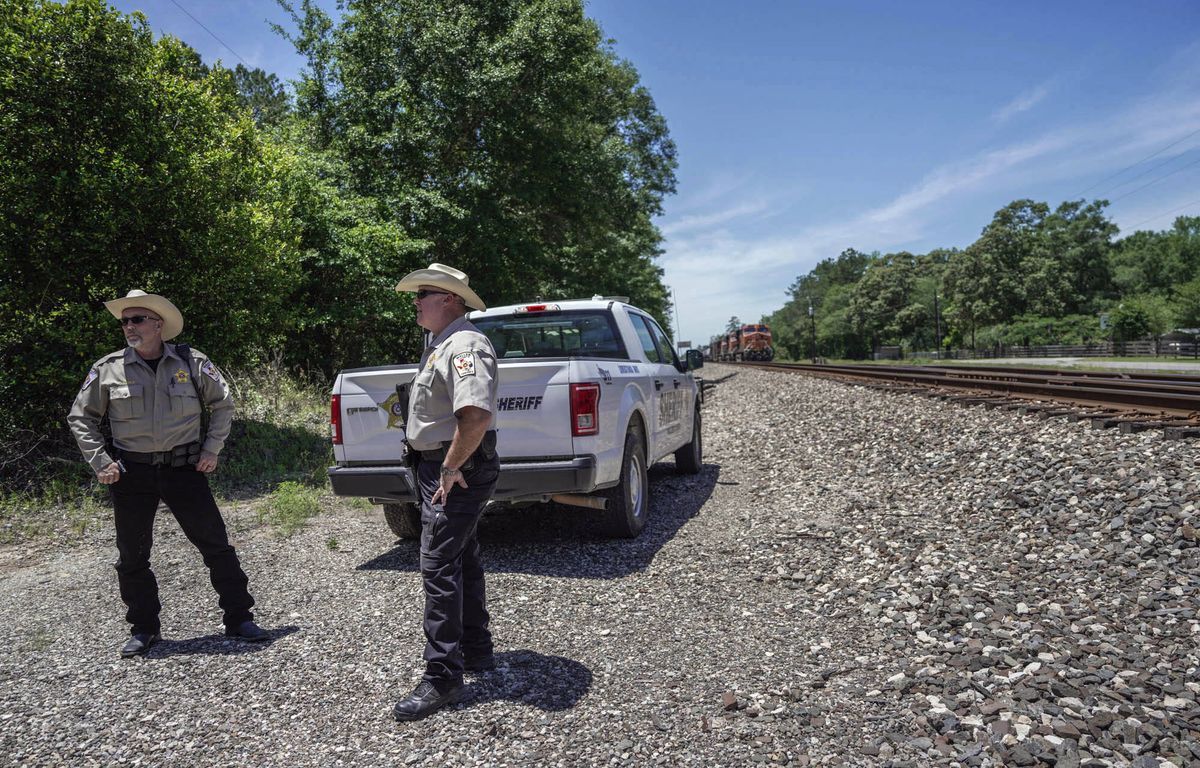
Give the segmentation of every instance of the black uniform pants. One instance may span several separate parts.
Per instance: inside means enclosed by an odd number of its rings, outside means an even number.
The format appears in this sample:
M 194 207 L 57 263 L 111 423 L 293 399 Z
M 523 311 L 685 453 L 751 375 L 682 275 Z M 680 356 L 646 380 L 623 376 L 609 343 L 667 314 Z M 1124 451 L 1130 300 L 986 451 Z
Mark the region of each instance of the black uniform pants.
M 499 458 L 485 459 L 476 451 L 474 467 L 462 475 L 469 488 L 453 485 L 444 504 L 434 506 L 429 502 L 440 483 L 440 462 L 422 460 L 416 468 L 420 490 L 422 527 L 420 561 L 426 599 L 423 627 L 427 641 L 425 652 L 426 668 L 424 679 L 440 683 L 457 683 L 462 681 L 464 656 L 479 657 L 490 655 L 493 651 L 485 593 L 484 575 L 477 535 L 479 518 L 496 485 L 499 472 Z
M 209 488 L 207 477 L 192 466 L 176 468 L 126 462 L 127 471 L 121 473 L 119 481 L 109 486 L 113 501 L 116 536 L 119 558 L 116 567 L 121 596 L 128 609 L 126 616 L 134 634 L 160 632 L 158 586 L 150 565 L 154 521 L 159 500 L 164 501 L 193 545 L 200 551 L 223 610 L 225 627 L 233 627 L 254 617 L 250 610 L 254 602 L 248 591 L 248 580 L 228 539 L 225 526 Z

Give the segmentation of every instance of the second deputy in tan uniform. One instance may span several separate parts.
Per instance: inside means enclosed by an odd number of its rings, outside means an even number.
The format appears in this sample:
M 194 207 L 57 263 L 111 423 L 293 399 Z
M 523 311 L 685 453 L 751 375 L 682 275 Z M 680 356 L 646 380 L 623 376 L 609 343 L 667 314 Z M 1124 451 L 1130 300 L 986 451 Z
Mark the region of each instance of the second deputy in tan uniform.
M 395 705 L 394 715 L 399 721 L 418 720 L 461 698 L 464 670 L 481 671 L 495 667 L 477 529 L 479 518 L 495 487 L 499 474 L 495 427 L 497 387 L 495 350 L 487 337 L 464 317 L 468 309 L 485 309 L 484 303 L 470 287 L 467 274 L 436 262 L 427 269 L 417 270 L 402 278 L 396 290 L 415 292 L 416 320 L 431 336 L 410 391 L 405 437 L 417 461 L 416 472 L 421 500 L 420 562 L 426 597 L 424 621 L 426 672 L 412 694 Z
M 232 422 L 234 404 L 220 371 L 202 353 L 165 342 L 183 331 L 183 315 L 164 297 L 137 290 L 104 304 L 120 322 L 128 346 L 101 359 L 89 370 L 67 420 L 84 457 L 102 483 L 108 485 L 112 497 L 119 559 L 116 566 L 121 597 L 126 605 L 132 635 L 120 652 L 125 657 L 144 655 L 160 637 L 158 588 L 150 563 L 154 519 L 160 499 L 165 502 L 191 543 L 201 552 L 222 609 L 226 635 L 250 641 L 266 641 L 270 636 L 253 621 L 248 583 L 208 485 L 206 474 L 215 470 Z M 107 414 L 112 434 L 111 454 L 99 426 Z M 204 404 L 210 409 L 210 424 L 201 444 L 201 417 Z

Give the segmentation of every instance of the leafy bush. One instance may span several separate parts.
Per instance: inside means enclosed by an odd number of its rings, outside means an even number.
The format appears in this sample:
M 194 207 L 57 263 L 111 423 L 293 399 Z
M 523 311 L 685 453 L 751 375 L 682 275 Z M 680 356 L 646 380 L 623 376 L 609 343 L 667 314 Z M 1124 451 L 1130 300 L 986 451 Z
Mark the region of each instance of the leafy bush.
M 1098 316 L 1088 315 L 1070 315 L 1062 317 L 1048 317 L 1025 315 L 1006 323 L 980 329 L 976 337 L 979 346 L 988 347 L 1001 343 L 1008 346 L 1047 345 L 1058 344 L 1077 345 L 1103 342 L 1107 337 L 1107 333 L 1101 330 Z

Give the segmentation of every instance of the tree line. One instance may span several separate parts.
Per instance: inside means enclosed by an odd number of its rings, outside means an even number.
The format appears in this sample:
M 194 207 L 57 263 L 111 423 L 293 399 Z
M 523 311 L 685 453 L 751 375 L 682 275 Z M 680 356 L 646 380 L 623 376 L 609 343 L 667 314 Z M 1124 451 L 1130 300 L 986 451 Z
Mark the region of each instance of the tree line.
M 270 72 L 205 64 L 188 44 L 169 36 L 155 38 L 142 14 L 122 15 L 99 0 L 0 0 L 0 310 L 7 321 L 0 328 L 0 428 L 6 453 L 49 436 L 63 441 L 65 412 L 91 362 L 120 345 L 120 335 L 101 303 L 137 287 L 170 297 L 186 315 L 185 340 L 235 370 L 276 360 L 293 369 L 330 375 L 340 368 L 415 359 L 421 342 L 409 299 L 392 291 L 400 275 L 435 260 L 462 268 L 490 304 L 620 293 L 665 320 L 670 306 L 657 258 L 662 238 L 652 220 L 675 187 L 676 154 L 666 124 L 632 64 L 620 58 L 578 0 L 423 1 L 347 0 L 336 22 L 309 0 L 296 5 L 280 0 L 292 23 L 278 29 L 308 62 L 291 98 Z
M 1084 344 L 1110 340 L 1130 340 L 1179 328 L 1200 328 L 1200 217 L 1180 217 L 1165 231 L 1137 231 L 1123 238 L 1105 212 L 1107 201 L 1067 201 L 1052 210 L 1046 203 L 1025 199 L 1013 202 L 996 212 L 977 240 L 964 248 L 938 248 L 921 255 L 907 252 L 866 254 L 851 248 L 822 261 L 791 284 L 787 304 L 762 320 L 771 326 L 777 348 L 796 359 L 816 356 L 864 359 L 880 346 L 895 345 L 912 352 L 947 348 L 987 349 L 1002 345 Z

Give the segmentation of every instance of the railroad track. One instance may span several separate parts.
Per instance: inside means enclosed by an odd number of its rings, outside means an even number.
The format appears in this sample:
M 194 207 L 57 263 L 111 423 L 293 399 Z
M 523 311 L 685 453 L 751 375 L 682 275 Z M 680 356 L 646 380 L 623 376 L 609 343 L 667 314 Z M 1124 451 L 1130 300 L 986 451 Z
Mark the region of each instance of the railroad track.
M 737 363 L 741 366 L 834 378 L 886 389 L 914 392 L 970 404 L 1016 409 L 1049 417 L 1089 418 L 1095 428 L 1119 427 L 1125 433 L 1161 428 L 1168 438 L 1200 438 L 1200 376 L 1114 372 L 1086 372 L 1041 368 L 1015 368 L 996 366 L 935 366 L 815 365 L 799 363 Z

